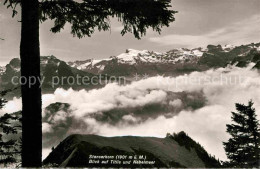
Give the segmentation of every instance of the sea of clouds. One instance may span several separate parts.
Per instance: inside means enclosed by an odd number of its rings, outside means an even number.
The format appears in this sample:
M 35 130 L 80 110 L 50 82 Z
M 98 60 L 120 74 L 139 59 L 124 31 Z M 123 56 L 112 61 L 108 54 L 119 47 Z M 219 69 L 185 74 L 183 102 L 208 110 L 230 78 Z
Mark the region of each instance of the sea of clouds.
M 47 135 L 51 133 L 55 134 L 57 124 L 68 122 L 68 118 L 72 119 L 64 137 L 73 133 L 90 134 L 96 134 L 106 136 L 120 136 L 127 135 L 146 136 L 165 137 L 166 133 L 170 133 L 184 131 L 192 138 L 198 142 L 211 154 L 222 160 L 226 160 L 226 156 L 223 147 L 222 142 L 227 140 L 229 136 L 226 132 L 226 124 L 231 122 L 231 111 L 235 111 L 235 103 L 242 103 L 246 104 L 252 98 L 259 120 L 260 118 L 260 73 L 256 70 L 252 70 L 252 64 L 245 68 L 232 67 L 213 69 L 202 72 L 194 72 L 188 75 L 184 75 L 176 77 L 168 77 L 158 76 L 136 81 L 124 86 L 113 83 L 99 89 L 94 89 L 87 91 L 83 90 L 77 91 L 71 90 L 58 89 L 52 94 L 45 94 L 42 98 L 44 108 L 51 104 L 56 102 L 67 103 L 70 105 L 70 112 L 59 111 L 48 121 L 43 122 L 43 132 Z M 117 108 L 131 108 L 143 106 L 154 103 L 166 103 L 168 92 L 188 92 L 186 93 L 198 92 L 203 94 L 206 100 L 206 104 L 202 107 L 195 109 L 181 109 L 177 115 L 169 117 L 160 114 L 155 118 L 148 118 L 144 121 L 140 121 L 140 118 L 132 114 L 128 114 L 122 117 L 119 123 L 112 124 L 96 120 L 91 114 L 97 114 Z M 16 98 L 8 102 L 2 111 L 9 112 L 9 113 L 21 110 L 21 100 Z M 169 101 L 169 105 L 178 108 L 182 106 L 183 102 L 180 98 Z M 46 145 L 44 151 L 44 158 L 51 148 Z M 46 117 L 46 111 L 43 111 L 43 117 Z

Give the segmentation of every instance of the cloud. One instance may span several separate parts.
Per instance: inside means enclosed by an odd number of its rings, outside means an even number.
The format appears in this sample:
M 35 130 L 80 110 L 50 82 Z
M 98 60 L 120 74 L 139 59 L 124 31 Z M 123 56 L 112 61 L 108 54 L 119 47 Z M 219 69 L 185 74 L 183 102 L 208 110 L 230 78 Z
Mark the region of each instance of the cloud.
M 182 105 L 182 101 L 179 99 L 175 99 L 177 100 L 170 101 L 170 103 L 169 104 L 174 107 L 180 107 Z
M 51 124 L 43 122 L 42 125 L 42 129 L 43 133 L 48 133 L 53 132 Z
M 219 28 L 209 33 L 204 34 L 200 35 L 187 35 L 169 34 L 164 36 L 154 37 L 149 38 L 150 41 L 156 43 L 163 45 L 169 46 L 174 45 L 180 45 L 188 48 L 199 47 L 199 46 L 204 47 L 209 44 L 231 44 L 236 45 L 255 42 L 259 42 L 260 36 L 258 32 L 259 32 L 260 28 L 260 15 L 255 15 L 251 17 L 246 19 L 229 25 L 230 26 Z
M 156 103 L 160 103 L 165 100 L 167 95 L 165 91 L 159 90 L 155 90 L 147 91 L 144 87 L 144 89 L 137 88 L 140 86 L 120 86 L 114 83 L 115 84 L 107 84 L 104 88 L 100 89 L 96 89 L 88 91 L 82 90 L 78 91 L 74 91 L 71 89 L 67 90 L 61 89 L 57 89 L 53 95 L 46 95 L 48 96 L 43 95 L 44 105 L 49 105 L 45 102 L 51 103 L 56 102 L 68 103 L 71 105 L 71 109 L 74 110 L 74 115 L 79 118 L 86 116 L 92 113 L 107 111 L 116 108 L 133 107 L 142 106 L 147 104 Z M 48 97 L 48 99 L 45 98 Z
M 126 115 L 122 117 L 122 120 L 130 122 L 136 122 L 141 120 L 137 118 L 132 116 L 133 115 Z

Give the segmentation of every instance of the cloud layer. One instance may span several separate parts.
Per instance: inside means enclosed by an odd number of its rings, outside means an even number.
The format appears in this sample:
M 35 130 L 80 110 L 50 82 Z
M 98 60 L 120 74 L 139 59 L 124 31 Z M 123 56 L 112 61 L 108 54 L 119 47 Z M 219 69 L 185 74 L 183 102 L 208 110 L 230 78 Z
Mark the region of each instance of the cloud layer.
M 97 134 L 107 136 L 129 135 L 148 136 L 165 137 L 166 133 L 185 131 L 194 139 L 200 143 L 210 153 L 221 159 L 226 159 L 225 153 L 222 144 L 222 142 L 227 140 L 229 136 L 226 132 L 226 124 L 231 122 L 231 111 L 235 111 L 235 103 L 246 103 L 251 99 L 255 102 L 255 106 L 259 119 L 260 115 L 260 84 L 259 80 L 260 76 L 258 70 L 252 70 L 252 65 L 246 68 L 231 67 L 205 71 L 206 72 L 194 72 L 190 74 L 176 77 L 153 77 L 132 83 L 125 86 L 120 86 L 116 84 L 109 84 L 103 88 L 87 91 L 83 90 L 79 91 L 57 89 L 54 94 L 43 95 L 43 108 L 55 102 L 68 103 L 67 105 L 62 105 L 57 109 L 53 109 L 56 113 L 50 114 L 51 110 L 44 110 L 43 117 L 45 118 L 43 124 L 45 151 L 51 146 L 55 145 L 65 137 L 73 133 L 90 134 Z M 173 109 L 167 109 L 167 114 L 159 112 L 163 110 L 158 108 L 158 112 L 147 113 L 145 119 L 136 112 L 146 111 L 148 109 L 137 109 L 150 105 L 158 105 L 154 109 L 161 105 L 163 107 L 167 106 Z M 7 103 L 5 110 L 10 112 L 21 108 L 20 99 L 15 99 Z M 202 93 L 207 102 L 198 107 L 194 106 L 194 102 L 187 101 L 188 99 L 201 100 L 195 93 Z M 111 115 L 106 120 L 100 121 L 95 117 L 102 116 L 106 113 Z M 118 123 L 109 123 L 109 118 L 113 116 L 118 117 Z M 127 114 L 118 115 L 127 109 Z M 188 102 L 193 106 L 184 106 Z M 178 114 L 170 112 L 178 110 Z M 136 109 L 139 111 L 131 111 Z

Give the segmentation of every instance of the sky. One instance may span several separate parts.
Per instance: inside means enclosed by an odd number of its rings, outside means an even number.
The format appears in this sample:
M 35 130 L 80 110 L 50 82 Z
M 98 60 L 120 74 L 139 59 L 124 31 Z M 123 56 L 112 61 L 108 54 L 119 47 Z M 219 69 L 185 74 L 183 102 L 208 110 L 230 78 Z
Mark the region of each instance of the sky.
M 163 28 L 161 34 L 148 30 L 147 35 L 140 40 L 135 39 L 132 34 L 128 34 L 122 37 L 120 33 L 122 25 L 114 19 L 112 19 L 111 26 L 111 31 L 103 32 L 95 32 L 91 38 L 87 37 L 80 39 L 73 37 L 70 33 L 70 26 L 66 25 L 65 29 L 60 33 L 54 34 L 49 31 L 54 22 L 46 21 L 40 25 L 40 33 L 41 55 L 53 55 L 65 61 L 82 60 L 93 58 L 97 59 L 106 58 L 123 53 L 126 49 L 131 48 L 141 50 L 145 49 L 160 52 L 164 52 L 176 48 L 185 47 L 189 48 L 200 47 L 204 47 L 210 44 L 231 44 L 238 45 L 260 41 L 260 1 L 258 0 L 172 0 L 172 9 L 179 11 L 175 16 L 176 21 L 171 23 L 169 27 Z M 11 10 L 6 8 L 3 4 L 0 4 L 0 37 L 6 40 L 0 40 L 0 65 L 4 65 L 11 59 L 15 57 L 19 57 L 20 29 L 20 14 L 11 19 Z

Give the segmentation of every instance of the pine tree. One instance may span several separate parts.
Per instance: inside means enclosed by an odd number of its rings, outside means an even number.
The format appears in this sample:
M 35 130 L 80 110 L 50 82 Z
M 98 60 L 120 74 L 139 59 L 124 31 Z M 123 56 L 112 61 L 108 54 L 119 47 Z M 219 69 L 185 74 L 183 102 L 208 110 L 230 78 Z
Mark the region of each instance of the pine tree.
M 15 126 L 12 124 L 16 123 L 20 124 L 20 114 L 19 112 L 15 114 L 3 114 L 5 115 L 0 114 L 0 166 L 2 165 L 7 168 L 8 164 L 19 163 L 18 160 L 17 155 L 19 155 L 21 151 L 20 150 L 20 141 L 15 139 L 8 139 L 7 135 L 8 136 L 17 134 L 19 130 L 22 127 L 19 125 L 15 125 Z M 2 109 L 7 101 L 3 98 L 0 98 L 0 109 Z M 0 96 L 4 96 L 9 90 L 5 90 L 7 91 L 2 91 L 0 92 Z
M 248 105 L 241 104 L 237 103 L 236 108 L 237 112 L 232 112 L 232 117 L 233 124 L 227 124 L 227 132 L 232 136 L 228 141 L 223 143 L 227 156 L 230 161 L 230 166 L 235 167 L 258 167 L 259 163 L 260 141 L 260 135 L 259 122 L 256 115 L 255 110 L 252 106 L 253 106 L 253 102 L 249 101 Z

